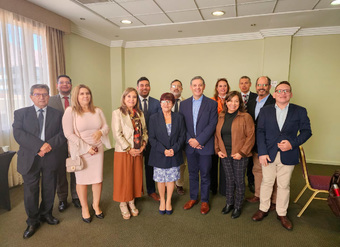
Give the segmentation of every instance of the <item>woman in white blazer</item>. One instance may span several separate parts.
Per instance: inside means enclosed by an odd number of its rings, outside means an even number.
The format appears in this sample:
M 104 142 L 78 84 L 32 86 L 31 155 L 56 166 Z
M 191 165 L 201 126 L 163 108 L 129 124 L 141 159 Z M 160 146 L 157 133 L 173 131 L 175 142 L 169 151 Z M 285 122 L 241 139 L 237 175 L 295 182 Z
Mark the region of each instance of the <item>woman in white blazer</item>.
M 114 201 L 120 202 L 120 207 L 121 213 L 124 219 L 128 219 L 132 216 L 137 216 L 139 212 L 134 203 L 134 199 L 137 197 L 141 197 L 143 189 L 143 150 L 144 150 L 148 140 L 147 130 L 143 113 L 139 108 L 138 94 L 135 88 L 127 88 L 124 92 L 121 98 L 121 106 L 112 113 L 112 124 L 113 136 L 116 142 L 115 146 L 114 163 L 114 173 L 113 196 Z

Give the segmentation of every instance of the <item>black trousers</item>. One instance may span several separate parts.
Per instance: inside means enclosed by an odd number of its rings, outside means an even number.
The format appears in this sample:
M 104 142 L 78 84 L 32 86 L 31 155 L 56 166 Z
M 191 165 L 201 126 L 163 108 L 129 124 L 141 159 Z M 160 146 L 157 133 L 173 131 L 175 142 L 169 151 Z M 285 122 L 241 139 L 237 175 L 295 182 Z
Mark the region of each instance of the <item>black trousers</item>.
M 39 222 L 39 216 L 51 215 L 52 213 L 56 188 L 57 175 L 57 171 L 53 170 L 49 168 L 48 164 L 44 163 L 44 158 L 37 155 L 35 159 L 31 169 L 27 174 L 23 175 L 24 183 L 24 202 L 26 213 L 28 217 L 26 221 L 28 225 L 33 225 Z M 39 206 L 40 181 L 41 179 L 41 197 L 42 199 Z
M 254 185 L 254 176 L 252 171 L 253 169 L 254 164 L 253 163 L 253 158 L 251 157 L 248 158 L 247 170 L 246 175 L 247 173 L 248 186 L 250 185 Z
M 144 157 L 145 171 L 145 175 L 147 191 L 148 194 L 151 194 L 156 192 L 155 185 L 155 183 L 153 179 L 153 166 L 149 166 L 148 164 L 151 148 L 151 147 L 148 143 L 144 152 Z
M 68 191 L 69 189 L 67 177 L 66 167 L 65 165 L 61 165 L 58 170 L 57 179 L 57 196 L 58 194 L 59 201 L 67 201 L 68 195 Z M 70 173 L 70 187 L 71 195 L 72 199 L 77 199 L 78 197 L 76 189 L 76 180 L 74 172 Z

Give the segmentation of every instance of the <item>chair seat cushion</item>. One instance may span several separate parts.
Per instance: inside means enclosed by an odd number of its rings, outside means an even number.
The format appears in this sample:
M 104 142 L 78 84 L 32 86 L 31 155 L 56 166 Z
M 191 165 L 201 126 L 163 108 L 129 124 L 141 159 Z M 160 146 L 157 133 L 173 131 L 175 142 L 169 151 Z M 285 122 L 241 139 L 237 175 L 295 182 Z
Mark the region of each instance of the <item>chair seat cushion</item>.
M 331 176 L 325 176 L 313 175 L 309 175 L 309 181 L 312 188 L 320 190 L 329 190 L 330 183 L 331 179 Z

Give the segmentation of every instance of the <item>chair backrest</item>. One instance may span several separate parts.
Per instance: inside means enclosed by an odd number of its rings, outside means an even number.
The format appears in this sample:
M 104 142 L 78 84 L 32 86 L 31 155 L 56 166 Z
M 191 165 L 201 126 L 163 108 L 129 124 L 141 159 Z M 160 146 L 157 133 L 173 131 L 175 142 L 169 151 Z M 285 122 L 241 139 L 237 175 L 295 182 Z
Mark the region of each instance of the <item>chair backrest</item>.
M 299 154 L 302 171 L 302 174 L 306 181 L 307 186 L 310 187 L 310 183 L 309 182 L 307 166 L 306 161 L 305 154 L 304 150 L 302 146 L 299 146 Z

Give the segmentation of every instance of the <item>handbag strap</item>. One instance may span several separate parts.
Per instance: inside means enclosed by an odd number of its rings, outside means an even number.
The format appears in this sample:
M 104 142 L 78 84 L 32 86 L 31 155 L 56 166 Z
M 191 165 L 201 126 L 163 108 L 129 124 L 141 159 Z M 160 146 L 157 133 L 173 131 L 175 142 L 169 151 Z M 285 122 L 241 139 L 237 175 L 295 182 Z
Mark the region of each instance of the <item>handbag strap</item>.
M 76 124 L 76 112 L 73 110 L 72 109 L 73 115 L 73 123 L 75 130 L 79 133 L 76 133 L 79 138 L 84 142 L 89 145 L 91 145 L 87 143 L 81 136 Z

